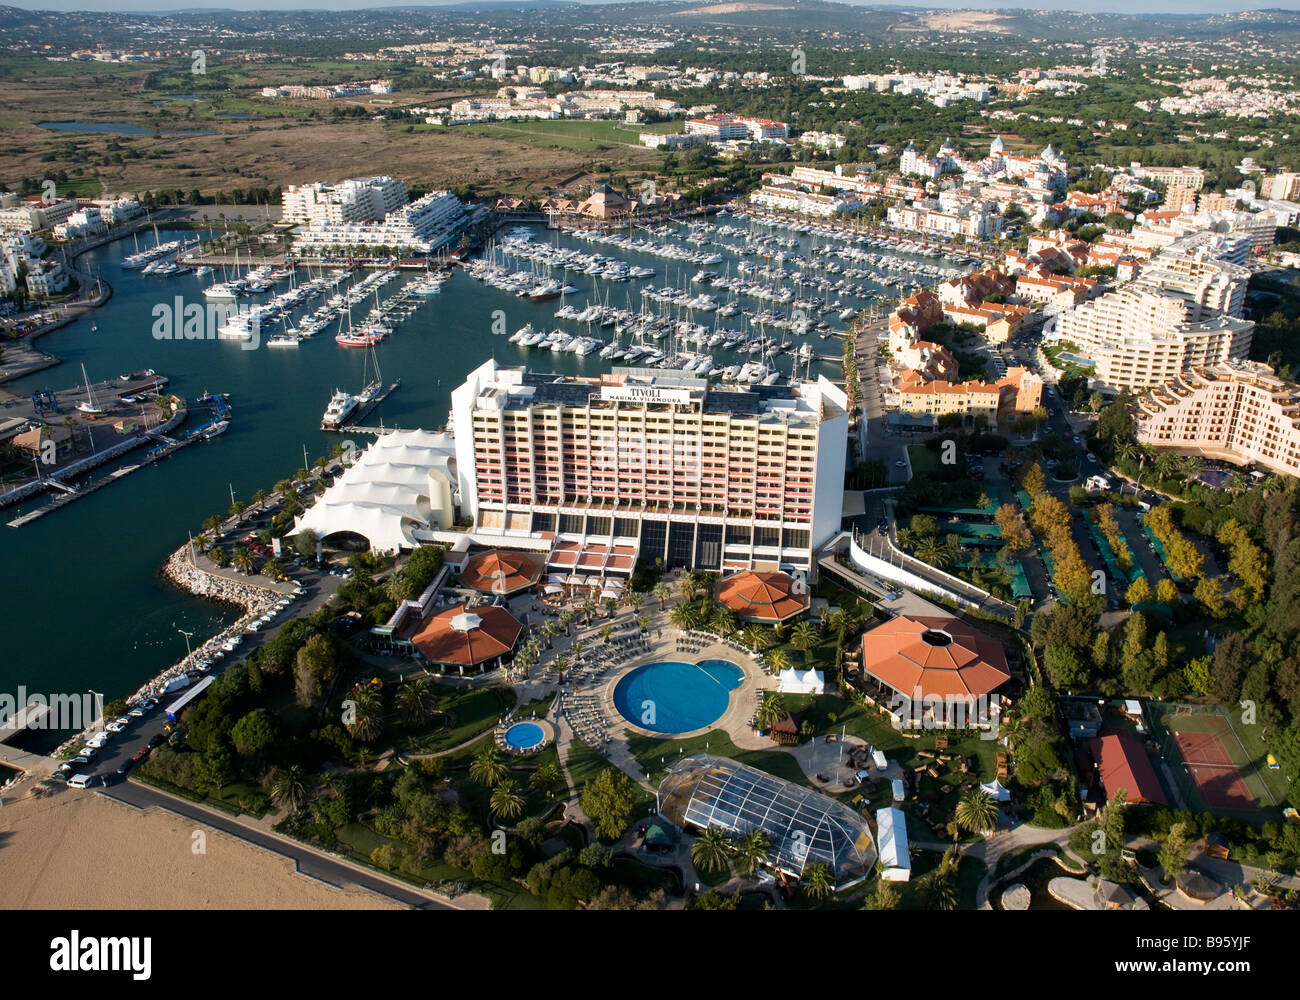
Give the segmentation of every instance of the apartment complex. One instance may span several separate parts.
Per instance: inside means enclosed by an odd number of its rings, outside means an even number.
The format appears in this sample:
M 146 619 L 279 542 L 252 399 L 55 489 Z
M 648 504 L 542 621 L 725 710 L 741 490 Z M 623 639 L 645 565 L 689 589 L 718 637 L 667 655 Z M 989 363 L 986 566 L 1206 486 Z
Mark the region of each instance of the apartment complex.
M 462 515 L 472 519 L 475 537 L 531 538 L 633 553 L 639 559 L 713 570 L 760 568 L 813 569 L 813 552 L 840 529 L 848 426 L 845 394 L 824 378 L 795 389 L 774 386 L 724 392 L 686 374 L 645 369 L 615 369 L 615 373 L 591 378 L 534 373 L 525 367 L 502 367 L 488 360 L 451 394 Z
M 336 184 L 321 182 L 301 186 L 290 185 L 282 192 L 283 222 L 308 224 L 319 223 L 340 224 L 377 222 L 406 203 L 407 193 L 403 183 L 388 175 L 348 179 Z
M 685 123 L 685 133 L 703 135 L 709 142 L 723 142 L 728 140 L 747 139 L 759 141 L 774 139 L 787 139 L 789 134 L 786 123 L 760 118 L 718 113 L 699 118 L 688 118 Z
M 1004 378 L 992 383 L 975 380 L 956 382 L 936 378 L 929 381 L 921 370 L 907 370 L 900 378 L 891 409 L 890 422 L 895 425 L 915 429 L 931 430 L 939 428 L 941 417 L 958 415 L 966 426 L 975 426 L 982 421 L 987 427 L 996 428 L 1000 419 L 1031 412 L 1040 405 L 1043 386 L 1042 378 L 1027 368 L 1011 367 Z
M 1249 362 L 1221 363 L 1190 370 L 1139 398 L 1135 404 L 1138 441 L 1148 446 L 1244 465 L 1252 462 L 1278 473 L 1300 476 L 1300 386 L 1276 377 L 1268 366 Z
M 315 222 L 295 232 L 295 250 L 311 253 L 329 252 L 334 248 L 388 248 L 405 253 L 429 253 L 447 244 L 458 233 L 466 218 L 466 208 L 460 200 L 447 191 L 434 191 L 408 204 L 400 205 L 377 222 Z
M 1243 267 L 1216 259 L 1204 248 L 1193 250 L 1173 250 L 1158 254 L 1141 267 L 1137 278 L 1130 284 L 1058 315 L 1051 337 L 1077 347 L 1077 353 L 1095 362 L 1095 379 L 1113 388 L 1132 389 L 1160 385 L 1175 379 L 1184 369 L 1247 358 L 1255 324 L 1240 318 L 1250 272 Z

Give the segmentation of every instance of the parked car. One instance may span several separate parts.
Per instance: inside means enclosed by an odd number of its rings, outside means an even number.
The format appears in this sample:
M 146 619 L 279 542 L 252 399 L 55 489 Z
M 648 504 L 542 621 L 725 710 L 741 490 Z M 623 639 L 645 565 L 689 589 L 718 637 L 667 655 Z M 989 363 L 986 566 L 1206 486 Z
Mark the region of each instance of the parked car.
M 147 743 L 147 748 L 151 750 L 162 745 L 167 741 L 167 737 L 163 733 L 159 733 L 151 737 Z
M 127 727 L 120 723 L 115 721 L 107 724 L 106 729 L 110 732 L 117 734 L 125 731 Z

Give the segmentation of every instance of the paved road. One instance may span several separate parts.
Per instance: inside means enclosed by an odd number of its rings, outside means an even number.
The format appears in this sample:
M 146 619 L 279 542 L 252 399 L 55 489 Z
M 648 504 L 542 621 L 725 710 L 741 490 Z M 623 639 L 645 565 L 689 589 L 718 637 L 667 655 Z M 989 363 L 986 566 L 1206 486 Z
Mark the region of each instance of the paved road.
M 339 887 L 354 885 L 418 909 L 433 910 L 454 910 L 458 908 L 436 900 L 412 888 L 406 888 L 346 863 L 326 857 L 310 847 L 252 828 L 230 817 L 133 781 L 100 791 L 105 796 L 143 809 L 151 807 L 163 808 L 192 820 L 293 860 L 299 872 Z

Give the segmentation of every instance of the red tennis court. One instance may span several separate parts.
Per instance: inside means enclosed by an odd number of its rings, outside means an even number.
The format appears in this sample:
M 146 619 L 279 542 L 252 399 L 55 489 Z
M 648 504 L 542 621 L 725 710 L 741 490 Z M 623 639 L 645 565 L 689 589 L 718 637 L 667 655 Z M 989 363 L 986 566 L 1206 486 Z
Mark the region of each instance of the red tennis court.
M 1251 794 L 1218 735 L 1211 733 L 1189 732 L 1174 732 L 1173 736 L 1188 772 L 1204 805 L 1209 808 L 1238 809 L 1254 809 L 1259 804 Z
M 1208 732 L 1179 731 L 1172 733 L 1184 762 L 1190 766 L 1201 764 L 1213 766 L 1234 766 L 1231 756 L 1217 734 Z

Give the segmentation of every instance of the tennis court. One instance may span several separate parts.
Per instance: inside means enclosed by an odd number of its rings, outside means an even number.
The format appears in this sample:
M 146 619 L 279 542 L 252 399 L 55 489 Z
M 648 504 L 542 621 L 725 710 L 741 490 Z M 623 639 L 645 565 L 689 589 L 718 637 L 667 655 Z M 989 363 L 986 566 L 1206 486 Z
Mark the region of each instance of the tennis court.
M 1207 808 L 1236 809 L 1253 809 L 1258 807 L 1258 802 L 1248 789 L 1222 740 L 1215 733 L 1176 731 L 1172 734 L 1186 769 L 1196 787 L 1197 794 Z
M 1194 809 L 1248 811 L 1276 805 L 1277 800 L 1261 774 L 1254 753 L 1248 751 L 1227 714 L 1211 706 L 1166 705 L 1163 711 L 1152 711 L 1158 734 L 1165 730 L 1161 740 L 1170 771 L 1178 782 L 1189 807 Z

